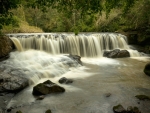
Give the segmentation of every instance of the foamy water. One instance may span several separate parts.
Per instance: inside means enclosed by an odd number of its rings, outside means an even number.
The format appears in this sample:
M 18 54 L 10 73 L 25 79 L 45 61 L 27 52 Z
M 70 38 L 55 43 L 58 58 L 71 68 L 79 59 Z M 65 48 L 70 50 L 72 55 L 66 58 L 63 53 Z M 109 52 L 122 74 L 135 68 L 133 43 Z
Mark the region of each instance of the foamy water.
M 5 72 L 9 72 L 15 75 L 20 76 L 24 76 L 32 81 L 30 86 L 25 89 L 16 95 L 9 103 L 7 107 L 13 107 L 17 106 L 17 108 L 13 109 L 11 113 L 16 113 L 17 110 L 21 110 L 24 113 L 28 112 L 33 113 L 44 113 L 47 109 L 51 109 L 53 113 L 113 113 L 112 108 L 114 105 L 121 104 L 126 108 L 128 106 L 136 106 L 144 113 L 150 113 L 150 108 L 144 106 L 149 106 L 150 103 L 146 102 L 146 103 L 141 102 L 138 104 L 139 100 L 135 99 L 135 95 L 142 94 L 150 95 L 150 78 L 144 74 L 143 69 L 146 64 L 150 59 L 148 57 L 141 61 L 130 58 L 111 59 L 109 58 L 80 58 L 83 62 L 83 66 L 78 65 L 77 62 L 63 55 L 53 55 L 40 51 L 30 50 L 23 52 L 12 52 L 9 59 L 5 61 L 0 63 L 0 68 L 5 69 Z M 53 82 L 58 84 L 66 89 L 66 92 L 59 94 L 51 94 L 47 95 L 43 100 L 37 100 L 32 94 L 32 90 L 34 85 L 38 83 L 42 82 L 49 79 Z M 58 81 L 61 77 L 65 77 L 73 79 L 75 81 L 71 84 L 59 84 Z M 110 97 L 106 97 L 107 93 L 111 93 Z M 24 107 L 18 107 L 22 105 Z

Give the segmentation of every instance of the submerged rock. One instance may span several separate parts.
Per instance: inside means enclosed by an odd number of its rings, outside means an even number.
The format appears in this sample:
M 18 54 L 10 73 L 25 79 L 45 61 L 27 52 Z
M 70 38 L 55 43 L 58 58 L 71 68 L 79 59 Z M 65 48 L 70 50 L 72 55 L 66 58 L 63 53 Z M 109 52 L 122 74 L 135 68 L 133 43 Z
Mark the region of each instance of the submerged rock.
M 61 77 L 63 78 L 59 79 L 59 83 L 64 84 L 74 83 L 73 82 L 73 80 L 71 79 L 65 78 L 67 77 Z
M 6 92 L 17 93 L 15 92 L 19 91 L 23 89 L 27 86 L 28 86 L 28 80 L 25 78 L 20 77 L 4 73 L 3 71 L 1 74 L 0 72 L 0 91 L 1 93 Z
M 113 107 L 113 109 L 114 113 L 126 113 L 126 111 L 121 104 L 118 105 Z
M 119 58 L 130 57 L 130 55 L 128 51 L 127 50 L 123 50 L 115 49 L 111 51 L 104 51 L 103 55 L 104 57 L 113 58 Z
M 149 97 L 145 95 L 136 95 L 135 97 L 139 99 L 140 100 L 150 100 L 150 97 Z
M 149 76 L 150 76 L 150 63 L 146 64 L 146 65 L 144 69 L 144 73 Z
M 44 95 L 54 93 L 60 93 L 65 92 L 65 89 L 62 87 L 54 83 L 49 80 L 46 81 L 42 83 L 40 83 L 33 87 L 33 93 L 32 91 L 33 95 Z
M 127 109 L 126 113 L 141 113 L 137 107 L 135 107 L 129 106 Z

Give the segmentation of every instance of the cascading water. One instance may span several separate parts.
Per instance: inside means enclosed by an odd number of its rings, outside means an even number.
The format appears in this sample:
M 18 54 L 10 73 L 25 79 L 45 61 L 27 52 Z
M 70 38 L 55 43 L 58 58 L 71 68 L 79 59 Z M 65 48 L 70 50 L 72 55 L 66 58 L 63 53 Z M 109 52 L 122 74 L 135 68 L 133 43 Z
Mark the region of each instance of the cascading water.
M 108 33 L 94 34 L 90 34 L 84 35 L 86 34 L 80 34 L 77 36 L 76 36 L 73 34 L 48 34 L 47 32 L 47 34 L 23 35 L 13 35 L 13 37 L 17 38 L 20 42 L 23 48 L 23 49 L 27 50 L 28 49 L 33 49 L 42 50 L 48 52 L 52 54 L 60 54 L 64 53 L 71 54 L 75 54 L 80 56 L 89 57 L 101 57 L 103 53 L 104 50 L 112 50 L 117 48 L 122 49 L 129 49 L 128 45 L 127 44 L 127 40 L 125 36 L 120 34 Z M 132 57 L 134 57 L 133 51 L 128 51 L 130 52 Z M 138 53 L 137 51 L 134 51 L 134 53 Z M 137 57 L 138 54 L 136 54 Z M 13 41 L 13 38 L 12 39 Z
M 13 97 L 7 106 L 7 108 L 13 108 L 10 113 L 15 113 L 20 110 L 24 113 L 28 112 L 33 113 L 44 113 L 47 109 L 51 109 L 53 113 L 113 113 L 112 107 L 118 104 L 122 104 L 126 108 L 129 106 L 136 106 L 144 113 L 150 113 L 149 107 L 150 103 L 144 103 L 136 99 L 134 95 L 141 94 L 145 94 L 150 95 L 149 86 L 150 88 L 150 78 L 143 73 L 143 69 L 145 65 L 150 59 L 150 57 L 140 61 L 133 59 L 129 58 L 113 59 L 101 57 L 104 50 L 110 50 L 118 48 L 121 49 L 128 49 L 130 53 L 130 56 L 138 56 L 137 51 L 129 50 L 127 43 L 126 37 L 120 34 L 107 33 L 97 34 L 81 34 L 77 36 L 70 34 L 55 34 L 46 33 L 42 34 L 17 34 L 9 35 L 16 45 L 16 48 L 21 51 L 10 52 L 10 58 L 0 63 L 0 68 L 5 72 L 15 76 L 19 76 L 27 78 L 30 81 L 31 85 Z M 65 88 L 66 91 L 62 94 L 58 94 L 56 95 L 52 94 L 46 95 L 45 99 L 39 101 L 35 99 L 32 94 L 33 86 L 38 83 L 48 79 Z M 81 66 L 74 60 L 64 55 L 66 53 L 75 54 L 86 57 L 82 58 L 83 66 Z M 74 79 L 72 84 L 59 84 L 58 80 L 63 77 Z M 96 58 L 86 58 L 87 57 L 98 57 Z

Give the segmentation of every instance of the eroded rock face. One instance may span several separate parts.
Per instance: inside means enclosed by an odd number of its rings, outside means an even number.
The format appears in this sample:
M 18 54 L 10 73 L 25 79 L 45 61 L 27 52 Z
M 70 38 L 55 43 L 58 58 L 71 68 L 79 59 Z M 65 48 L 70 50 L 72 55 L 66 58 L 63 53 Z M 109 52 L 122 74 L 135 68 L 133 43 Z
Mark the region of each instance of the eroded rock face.
M 23 89 L 27 86 L 28 86 L 28 80 L 26 78 L 22 78 L 17 76 L 7 74 L 3 72 L 1 72 L 0 75 L 0 93 L 6 92 L 10 92 L 13 93 L 19 91 Z
M 113 58 L 119 58 L 130 57 L 130 55 L 128 51 L 127 50 L 123 50 L 115 49 L 116 50 L 108 51 L 104 51 L 103 55 L 104 57 Z
M 149 76 L 150 76 L 150 63 L 146 64 L 146 65 L 144 69 L 144 73 Z
M 32 94 L 35 95 L 44 95 L 54 93 L 60 93 L 65 92 L 65 89 L 62 87 L 54 83 L 49 80 L 46 81 L 42 83 L 40 83 L 33 87 L 33 91 Z
M 7 56 L 9 53 L 9 51 L 10 53 L 12 49 L 11 45 L 12 46 L 11 40 L 6 36 L 0 36 L 0 58 Z

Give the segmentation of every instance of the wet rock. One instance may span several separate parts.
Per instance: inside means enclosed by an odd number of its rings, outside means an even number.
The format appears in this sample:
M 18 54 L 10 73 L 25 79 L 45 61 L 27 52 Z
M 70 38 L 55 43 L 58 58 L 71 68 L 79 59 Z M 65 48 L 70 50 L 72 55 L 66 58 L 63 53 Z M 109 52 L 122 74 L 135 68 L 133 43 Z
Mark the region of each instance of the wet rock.
M 23 113 L 21 111 L 17 111 L 16 113 Z
M 80 56 L 76 55 L 69 54 L 69 56 L 68 57 L 72 59 L 77 61 L 78 63 L 82 65 L 81 58 Z
M 112 50 L 108 55 L 108 58 L 117 58 L 117 54 L 121 51 L 118 49 L 114 49 L 116 50 Z
M 52 113 L 50 109 L 49 109 L 44 113 Z
M 119 104 L 119 105 L 113 107 L 113 109 L 114 113 L 126 113 L 126 111 L 123 107 L 123 106 Z
M 139 99 L 140 100 L 150 100 L 150 97 L 149 97 L 145 95 L 136 95 L 135 97 Z
M 6 36 L 2 36 L 1 34 L 0 39 L 0 59 L 2 59 L 6 57 L 7 55 L 8 57 L 8 55 L 11 51 L 12 50 L 11 43 L 10 44 L 11 40 Z
M 144 73 L 149 76 L 150 76 L 150 63 L 146 64 L 146 65 L 144 69 Z
M 28 86 L 28 80 L 25 78 L 20 77 L 4 73 L 5 72 L 1 72 L 0 75 L 0 82 L 1 80 L 0 85 L 0 93 L 8 92 L 15 93 L 18 91 L 19 91 L 23 89 L 27 86 Z
M 35 99 L 38 100 L 42 100 L 46 97 L 43 95 L 39 96 Z
M 65 92 L 65 89 L 62 87 L 54 83 L 49 80 L 46 81 L 42 83 L 40 83 L 33 87 L 33 91 L 32 94 L 35 95 L 44 95 L 54 93 L 60 93 Z
M 11 112 L 12 108 L 8 108 L 7 111 L 7 112 Z
M 141 113 L 137 107 L 135 107 L 129 106 L 127 109 L 126 113 Z
M 117 54 L 117 58 L 119 58 L 130 57 L 130 53 L 126 50 L 122 50 Z
M 127 50 L 123 50 L 115 49 L 116 50 L 108 51 L 104 51 L 103 55 L 104 57 L 113 58 L 119 58 L 130 57 L 130 55 L 128 51 Z
M 67 77 L 61 77 L 63 78 L 59 79 L 59 83 L 64 84 L 74 83 L 73 82 L 73 80 L 71 79 L 65 78 Z

